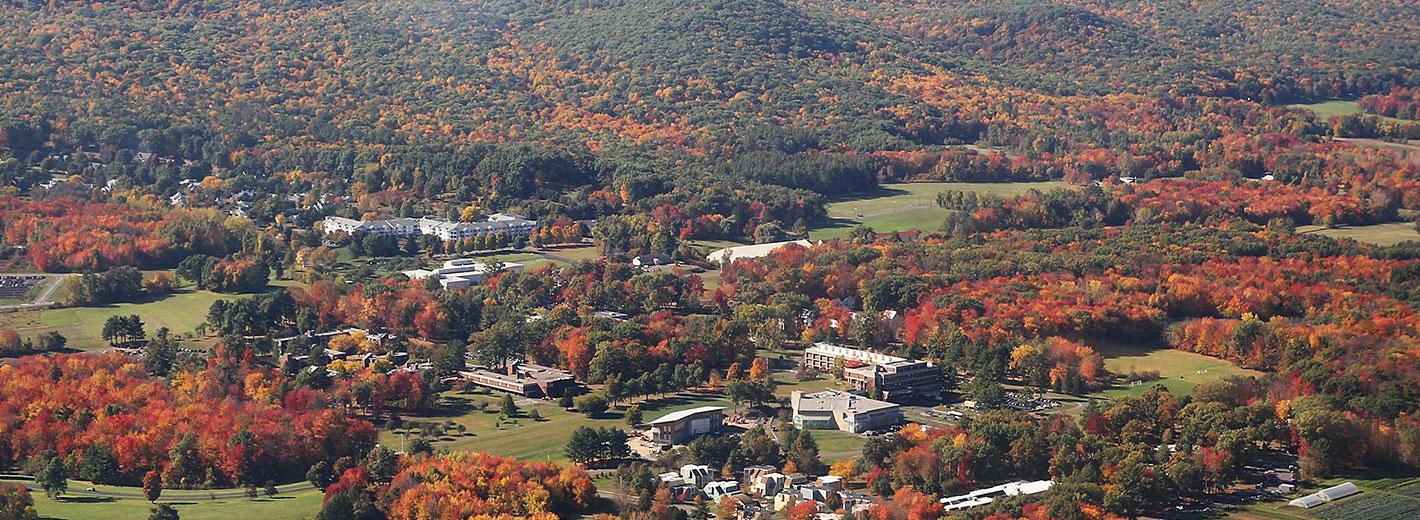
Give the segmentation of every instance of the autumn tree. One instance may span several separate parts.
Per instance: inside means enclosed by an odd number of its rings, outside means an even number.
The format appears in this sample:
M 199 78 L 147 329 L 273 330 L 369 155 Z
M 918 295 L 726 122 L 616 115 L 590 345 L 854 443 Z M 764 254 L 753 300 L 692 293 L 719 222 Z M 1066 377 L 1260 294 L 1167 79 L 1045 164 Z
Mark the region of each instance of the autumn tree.
M 163 490 L 162 477 L 161 473 L 156 470 L 150 470 L 143 475 L 142 484 L 143 491 L 145 498 L 150 502 L 155 502 L 160 497 Z

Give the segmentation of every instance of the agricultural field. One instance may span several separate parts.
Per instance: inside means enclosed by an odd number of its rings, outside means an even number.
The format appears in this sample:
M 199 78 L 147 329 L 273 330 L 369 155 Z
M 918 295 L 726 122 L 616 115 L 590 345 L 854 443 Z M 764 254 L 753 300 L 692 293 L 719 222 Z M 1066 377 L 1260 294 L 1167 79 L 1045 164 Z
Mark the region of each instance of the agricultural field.
M 1230 512 L 1230 517 L 1241 520 L 1269 519 L 1284 520 L 1403 520 L 1420 517 L 1420 482 L 1404 476 L 1378 479 L 1356 478 L 1334 478 L 1304 486 L 1298 492 L 1270 501 L 1251 504 Z M 1360 494 L 1310 509 L 1300 508 L 1288 505 L 1289 500 L 1321 489 L 1348 481 L 1354 483 L 1364 491 Z
M 1221 379 L 1228 376 L 1262 376 L 1260 372 L 1239 367 L 1225 360 L 1194 353 L 1170 349 L 1141 350 L 1115 346 L 1096 347 L 1100 353 L 1105 356 L 1105 368 L 1117 374 L 1126 374 L 1132 371 L 1138 372 L 1159 371 L 1160 380 L 1145 382 L 1139 385 L 1118 387 L 1103 391 L 1102 395 L 1112 397 L 1117 396 L 1140 395 L 1155 385 L 1164 385 L 1173 393 L 1180 395 L 1190 395 L 1198 384 Z
M 0 329 L 14 329 L 23 336 L 30 336 L 50 330 L 56 330 L 68 338 L 70 348 L 81 349 L 93 349 L 107 347 L 101 336 L 103 324 L 110 316 L 136 314 L 142 316 L 147 332 L 152 333 L 161 327 L 166 327 L 174 334 L 179 336 L 190 335 L 198 338 L 197 329 L 205 320 L 207 311 L 213 302 L 230 297 L 205 291 L 182 289 L 175 293 L 155 299 L 131 303 L 112 304 L 100 306 L 34 310 L 0 313 Z
M 825 239 L 842 237 L 857 225 L 866 225 L 879 232 L 892 232 L 913 229 L 936 231 L 947 211 L 936 206 L 936 194 L 951 190 L 996 194 L 1006 196 L 1019 195 L 1035 189 L 1043 191 L 1058 187 L 1065 187 L 1065 182 L 1047 182 L 997 183 L 967 183 L 961 182 L 907 183 L 883 184 L 874 192 L 831 202 L 826 208 L 830 221 L 810 230 L 810 239 Z
M 1297 229 L 1297 233 L 1313 233 L 1339 239 L 1347 238 L 1379 246 L 1389 246 L 1411 240 L 1420 240 L 1420 235 L 1416 232 L 1414 223 L 1408 222 L 1393 222 L 1361 226 L 1352 226 L 1333 228 L 1326 228 L 1319 226 L 1304 226 Z
M 1333 138 L 1337 141 L 1347 142 L 1358 146 L 1375 149 L 1392 151 L 1400 154 L 1410 162 L 1420 164 L 1420 140 L 1412 140 L 1405 142 L 1384 141 L 1379 139 L 1363 138 Z

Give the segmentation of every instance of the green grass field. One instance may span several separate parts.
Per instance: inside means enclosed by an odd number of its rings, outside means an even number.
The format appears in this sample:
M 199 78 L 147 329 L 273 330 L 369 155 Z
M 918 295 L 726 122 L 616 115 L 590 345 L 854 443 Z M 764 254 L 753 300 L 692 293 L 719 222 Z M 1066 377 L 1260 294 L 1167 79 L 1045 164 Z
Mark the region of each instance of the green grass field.
M 315 489 L 279 492 L 275 497 L 268 498 L 263 494 L 259 499 L 235 498 L 213 500 L 203 495 L 203 491 L 181 490 L 168 490 L 164 493 L 175 498 L 160 498 L 159 502 L 166 503 L 176 508 L 183 520 L 216 520 L 242 518 L 260 518 L 266 520 L 300 520 L 314 517 L 320 508 L 323 494 Z M 84 496 L 71 494 L 52 499 L 41 492 L 32 492 L 41 519 L 54 520 L 125 520 L 146 518 L 153 506 L 143 499 Z M 140 488 L 117 488 L 109 486 L 95 486 L 98 490 L 142 494 Z M 70 482 L 71 489 L 81 489 L 88 484 Z
M 875 192 L 837 200 L 827 205 L 827 212 L 830 220 L 810 230 L 810 237 L 814 239 L 840 238 L 859 225 L 866 225 L 879 232 L 893 232 L 914 229 L 936 231 L 947 211 L 936 206 L 936 194 L 950 190 L 997 194 L 1007 196 L 1023 194 L 1033 189 L 1042 191 L 1067 185 L 1062 182 L 1045 182 L 1015 183 L 910 183 L 884 184 Z
M 213 302 L 228 297 L 204 291 L 183 290 L 152 301 L 114 304 L 96 307 L 81 307 L 0 313 L 0 329 L 12 328 L 26 337 L 50 330 L 56 330 L 68 338 L 70 348 L 81 349 L 91 349 L 107 347 L 101 336 L 104 321 L 115 315 L 137 314 L 143 318 L 146 330 L 151 334 L 161 327 L 166 327 L 178 335 L 192 333 L 204 322 L 207 311 Z
M 1338 115 L 1347 115 L 1361 112 L 1356 100 L 1331 100 L 1323 102 L 1302 104 L 1289 104 L 1287 108 L 1310 110 L 1319 117 L 1323 119 Z
M 1239 367 L 1225 360 L 1183 351 L 1168 349 L 1146 350 L 1129 349 L 1122 347 L 1097 347 L 1098 351 L 1106 357 L 1105 368 L 1114 373 L 1126 374 L 1131 371 L 1158 371 L 1162 379 L 1137 385 L 1110 389 L 1101 392 L 1106 396 L 1141 395 L 1151 387 L 1162 384 L 1176 395 L 1190 395 L 1198 384 L 1221 379 L 1228 376 L 1262 376 L 1260 372 Z
M 1362 226 L 1351 226 L 1328 229 L 1320 226 L 1304 226 L 1296 228 L 1298 233 L 1313 233 L 1339 239 L 1347 238 L 1379 246 L 1391 246 L 1409 240 L 1420 240 L 1420 235 L 1416 232 L 1414 224 L 1409 222 L 1394 222 Z
M 519 415 L 514 421 L 496 426 L 498 402 L 502 394 L 446 392 L 440 396 L 448 415 L 406 418 L 405 431 L 417 432 L 417 424 L 430 422 L 459 424 L 465 427 L 464 435 L 451 430 L 439 439 L 431 439 L 437 448 L 455 451 L 486 451 L 497 455 L 529 460 L 565 462 L 564 448 L 573 431 L 580 426 L 627 428 L 623 418 L 624 404 L 596 419 L 562 409 L 553 401 L 520 408 Z M 670 412 L 702 406 L 735 406 L 716 393 L 684 392 L 680 394 L 639 403 L 646 422 Z M 380 443 L 397 448 L 402 442 L 400 433 L 381 428 Z M 490 412 L 478 411 L 472 407 L 477 402 L 487 403 Z M 528 417 L 531 410 L 537 410 L 541 419 L 535 420 Z M 412 439 L 418 434 L 409 432 L 408 437 Z

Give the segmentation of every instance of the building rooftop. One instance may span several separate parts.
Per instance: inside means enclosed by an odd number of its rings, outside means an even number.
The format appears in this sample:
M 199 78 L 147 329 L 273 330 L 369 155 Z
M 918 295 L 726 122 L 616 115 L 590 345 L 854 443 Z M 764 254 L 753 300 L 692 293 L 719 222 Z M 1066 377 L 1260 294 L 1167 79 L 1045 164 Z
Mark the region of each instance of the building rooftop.
M 714 251 L 706 256 L 706 261 L 729 263 L 741 259 L 749 259 L 767 256 L 774 251 L 791 244 L 796 244 L 806 248 L 813 247 L 815 243 L 804 240 L 778 242 L 730 247 Z
M 899 407 L 897 404 L 873 399 L 835 390 L 824 390 L 824 391 L 798 396 L 798 411 L 803 412 L 843 412 L 857 414 Z
M 824 342 L 818 342 L 806 349 L 807 353 L 817 354 L 832 357 L 836 357 L 878 365 L 885 365 L 912 361 L 900 357 L 847 347 Z
M 695 408 L 669 413 L 648 423 L 652 425 L 675 422 L 701 413 L 716 411 L 723 411 L 725 407 L 707 406 L 704 406 Z

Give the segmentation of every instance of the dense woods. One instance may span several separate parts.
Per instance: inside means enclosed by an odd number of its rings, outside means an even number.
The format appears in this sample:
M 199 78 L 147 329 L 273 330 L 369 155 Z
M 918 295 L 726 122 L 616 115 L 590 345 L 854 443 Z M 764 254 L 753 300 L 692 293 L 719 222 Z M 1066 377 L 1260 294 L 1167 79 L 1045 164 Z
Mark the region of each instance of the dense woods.
M 218 353 L 210 361 L 190 366 L 172 375 L 171 383 L 151 377 L 147 368 L 120 355 L 71 355 L 25 358 L 17 364 L 0 367 L 6 390 L 0 398 L 0 460 L 33 468 L 57 459 L 77 478 L 112 484 L 138 485 L 146 471 L 157 470 L 169 488 L 225 487 L 299 478 L 315 462 L 362 456 L 374 443 L 374 429 L 369 423 L 325 406 L 329 397 L 317 390 L 292 388 L 283 376 L 234 354 Z

